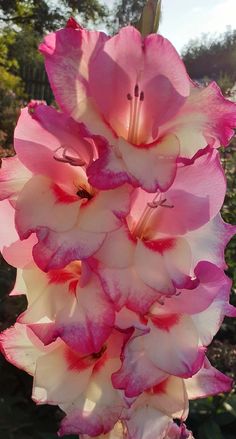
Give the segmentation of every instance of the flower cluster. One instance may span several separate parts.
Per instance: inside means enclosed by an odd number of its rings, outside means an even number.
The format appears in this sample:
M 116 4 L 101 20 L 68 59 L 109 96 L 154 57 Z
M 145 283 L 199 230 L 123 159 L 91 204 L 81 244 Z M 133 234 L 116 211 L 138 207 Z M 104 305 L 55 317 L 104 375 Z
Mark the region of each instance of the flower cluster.
M 184 423 L 188 413 L 188 400 L 230 390 L 231 380 L 213 367 L 206 358 L 206 348 L 218 330 L 225 316 L 236 316 L 236 311 L 229 303 L 231 281 L 225 276 L 224 247 L 235 232 L 235 227 L 223 222 L 219 213 L 224 199 L 226 185 L 217 147 L 229 143 L 236 125 L 236 105 L 224 99 L 215 82 L 204 89 L 191 81 L 179 56 L 168 40 L 154 33 L 144 38 L 132 27 L 123 28 L 118 35 L 111 38 L 100 32 L 83 30 L 74 20 L 70 20 L 66 28 L 47 36 L 39 48 L 45 57 L 46 69 L 60 111 L 39 102 L 32 102 L 21 113 L 15 132 L 14 144 L 16 156 L 3 160 L 0 176 L 1 213 L 5 226 L 0 232 L 0 243 L 4 258 L 17 269 L 17 278 L 12 294 L 26 294 L 28 307 L 18 318 L 16 324 L 1 334 L 1 348 L 8 360 L 34 377 L 32 398 L 39 404 L 57 404 L 65 413 L 58 435 L 78 433 L 81 438 L 97 437 L 107 439 L 182 439 L 193 438 Z

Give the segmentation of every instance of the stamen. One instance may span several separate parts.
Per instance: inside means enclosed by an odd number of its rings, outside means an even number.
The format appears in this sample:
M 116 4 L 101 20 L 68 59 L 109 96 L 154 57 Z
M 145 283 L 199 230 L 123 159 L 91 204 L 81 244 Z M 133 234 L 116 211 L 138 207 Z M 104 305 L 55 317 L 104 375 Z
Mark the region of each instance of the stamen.
M 161 205 L 161 202 L 159 201 L 160 202 L 156 201 L 151 201 L 153 202 L 148 202 L 147 205 L 148 206 L 153 209 L 154 208 L 156 208 Z
M 142 239 L 144 233 L 145 227 L 152 214 L 153 210 L 153 208 L 155 208 L 159 206 L 160 201 L 161 200 L 157 201 L 161 194 L 157 193 L 154 198 L 152 202 L 148 202 L 142 214 L 133 231 L 133 235 Z
M 132 231 L 133 236 L 138 237 L 142 239 L 145 233 L 145 228 L 146 228 L 151 216 L 152 216 L 153 210 L 159 207 L 163 207 L 172 208 L 175 206 L 173 205 L 165 204 L 167 200 L 166 198 L 163 198 L 163 194 L 160 194 L 158 191 L 157 193 L 152 201 L 148 202 L 142 214 L 134 228 L 133 233 Z
M 130 112 L 129 125 L 128 138 L 127 140 L 131 143 L 137 144 L 138 142 L 139 128 L 139 122 L 141 110 L 141 105 L 144 100 L 144 93 L 143 91 L 139 92 L 139 86 L 137 83 L 134 88 L 134 96 L 133 96 L 129 93 L 127 94 L 127 98 L 130 102 Z
M 68 149 L 68 148 L 64 146 L 61 146 L 55 150 L 53 157 L 55 160 L 60 162 L 67 163 L 73 166 L 82 166 L 86 165 L 86 162 L 80 158 L 78 157 L 74 157 L 67 153 Z

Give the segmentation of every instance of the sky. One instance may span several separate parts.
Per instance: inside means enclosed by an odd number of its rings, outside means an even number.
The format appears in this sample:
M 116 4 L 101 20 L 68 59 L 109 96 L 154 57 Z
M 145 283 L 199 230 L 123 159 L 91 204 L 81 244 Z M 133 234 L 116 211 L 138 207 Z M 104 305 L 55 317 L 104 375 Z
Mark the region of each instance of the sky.
M 194 39 L 201 36 L 203 34 L 210 33 L 214 35 L 225 32 L 230 25 L 232 29 L 236 29 L 236 0 L 162 0 L 162 20 L 159 32 L 164 36 L 169 39 L 179 52 L 180 52 L 190 39 Z M 114 0 L 103 0 L 108 6 L 112 6 Z

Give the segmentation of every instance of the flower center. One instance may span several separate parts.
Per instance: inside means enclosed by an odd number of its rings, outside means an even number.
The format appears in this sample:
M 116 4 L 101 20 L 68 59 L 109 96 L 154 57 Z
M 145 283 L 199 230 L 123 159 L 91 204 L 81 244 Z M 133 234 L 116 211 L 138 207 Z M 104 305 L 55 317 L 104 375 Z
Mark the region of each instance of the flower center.
M 93 197 L 93 193 L 91 193 L 86 189 L 82 187 L 79 187 L 79 188 L 76 194 L 77 196 L 83 199 L 91 200 Z
M 127 95 L 127 98 L 130 103 L 130 112 L 129 123 L 128 138 L 128 142 L 135 144 L 139 143 L 138 142 L 139 134 L 139 126 L 141 110 L 142 104 L 144 100 L 144 92 L 139 90 L 139 86 L 137 83 L 134 88 L 134 93 L 132 96 L 129 92 Z
M 100 350 L 101 351 L 91 354 L 91 355 L 93 359 L 100 359 L 105 351 L 106 351 L 107 347 L 105 344 Z
M 135 225 L 132 234 L 134 237 L 146 240 L 150 239 L 150 237 L 148 231 L 148 225 L 150 221 L 152 215 L 155 209 L 159 207 L 173 208 L 175 206 L 168 204 L 166 204 L 167 200 L 164 196 L 164 194 L 158 192 L 155 196 L 152 201 L 147 203 L 145 208 L 139 219 Z
M 65 356 L 69 369 L 81 371 L 96 364 L 101 358 L 105 352 L 107 348 L 106 344 L 99 350 L 101 351 L 97 352 L 82 357 L 76 352 L 71 349 L 67 346 L 65 348 Z

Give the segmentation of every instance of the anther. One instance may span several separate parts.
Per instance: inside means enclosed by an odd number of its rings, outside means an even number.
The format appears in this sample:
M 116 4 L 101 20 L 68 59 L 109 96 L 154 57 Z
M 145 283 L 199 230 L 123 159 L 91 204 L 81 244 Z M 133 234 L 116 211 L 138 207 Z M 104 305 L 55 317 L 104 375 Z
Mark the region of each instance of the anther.
M 160 202 L 160 205 L 164 205 L 164 203 L 168 200 L 166 198 L 164 199 Z
M 144 93 L 145 92 L 141 91 L 140 96 L 140 101 L 144 101 Z
M 162 204 L 160 204 L 161 207 L 170 208 L 174 208 L 174 205 Z
M 134 88 L 134 95 L 135 97 L 139 97 L 139 87 L 137 83 Z
M 148 207 L 153 208 L 157 208 L 160 204 L 160 202 L 158 201 L 151 201 L 153 202 L 148 202 L 147 205 Z
M 85 198 L 89 200 L 92 199 L 92 195 L 85 189 L 82 188 L 78 190 L 76 194 L 78 196 L 81 198 Z
M 104 345 L 99 352 L 95 353 L 92 354 L 92 358 L 97 359 L 98 359 L 102 356 L 105 351 L 106 351 L 107 347 L 108 346 Z
M 162 207 L 170 208 L 174 208 L 174 205 L 165 204 L 165 203 L 167 200 L 168 199 L 163 199 L 160 203 L 159 205 Z
M 132 99 L 132 97 L 130 93 L 127 94 L 127 98 L 130 102 Z
M 158 298 L 157 301 L 161 306 L 164 306 L 165 305 L 165 301 L 166 297 L 162 296 Z
M 63 146 L 61 146 L 55 150 L 53 157 L 55 160 L 61 162 L 70 164 L 72 166 L 82 166 L 86 165 L 86 162 L 82 159 L 78 157 L 72 156 L 68 154 L 67 153 L 68 148 L 62 145 Z

